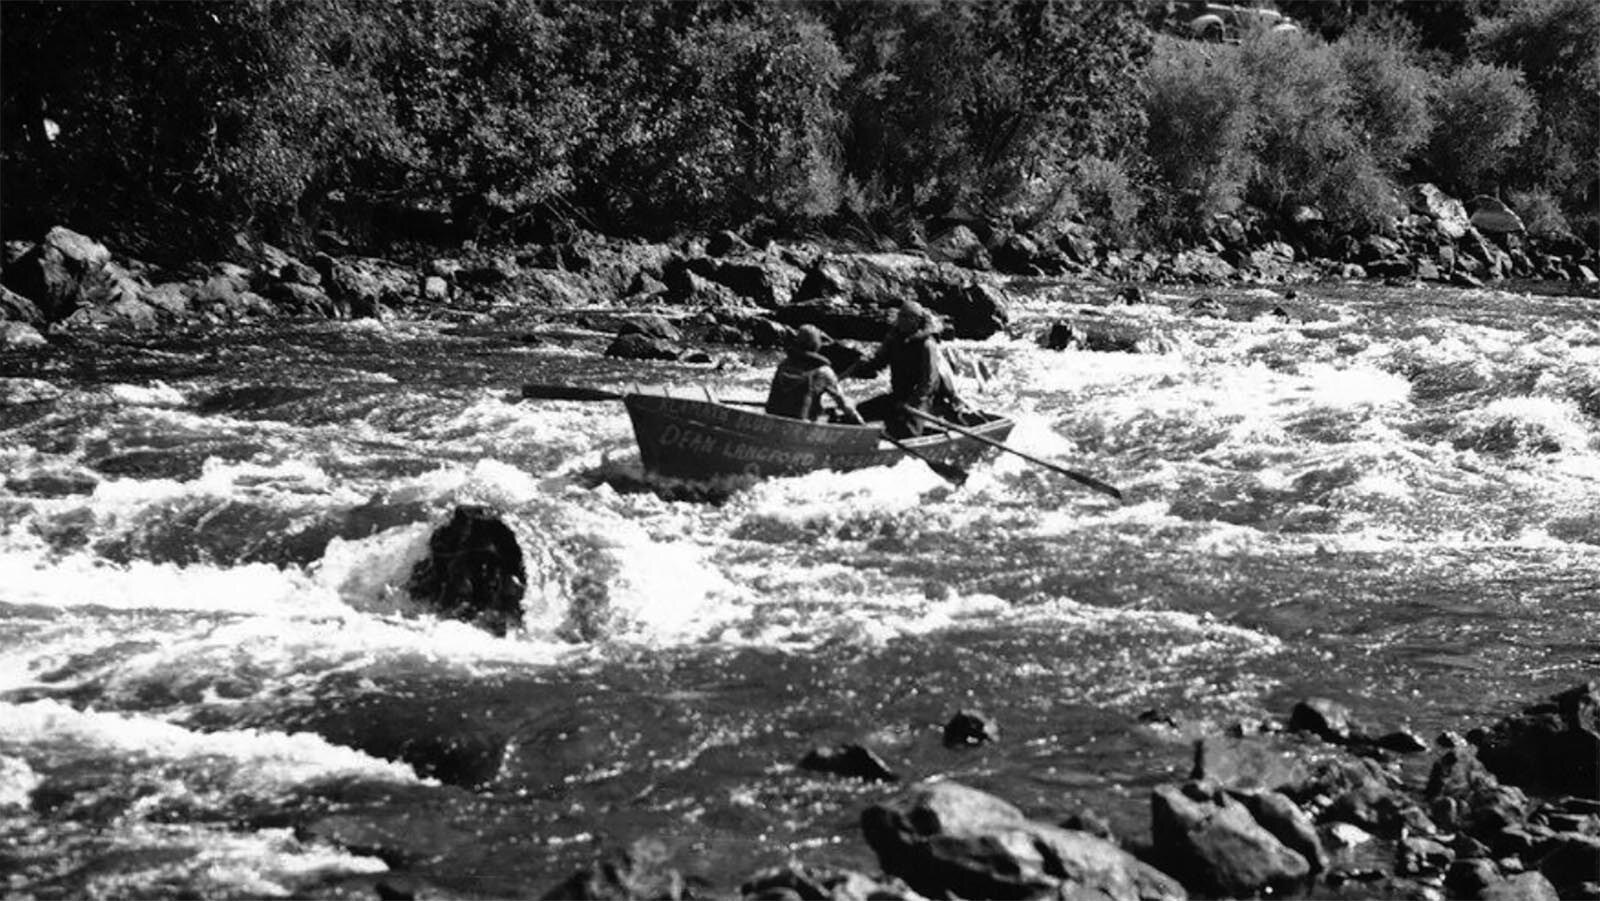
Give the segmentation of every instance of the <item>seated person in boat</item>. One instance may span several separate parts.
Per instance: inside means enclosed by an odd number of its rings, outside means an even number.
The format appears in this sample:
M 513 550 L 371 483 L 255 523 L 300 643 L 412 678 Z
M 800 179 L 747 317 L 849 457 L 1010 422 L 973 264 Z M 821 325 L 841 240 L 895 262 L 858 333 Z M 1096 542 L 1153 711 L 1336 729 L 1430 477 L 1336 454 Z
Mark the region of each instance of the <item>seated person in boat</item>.
M 861 423 L 862 419 L 840 388 L 839 380 L 828 359 L 819 352 L 829 339 L 821 330 L 811 325 L 805 325 L 796 330 L 784 359 L 779 363 L 771 385 L 765 409 L 770 414 L 806 420 L 816 420 L 824 413 L 823 397 L 831 397 L 840 416 L 846 422 Z
M 898 311 L 889 335 L 873 355 L 846 370 L 846 375 L 858 374 L 869 378 L 886 366 L 890 369 L 891 391 L 863 402 L 857 409 L 866 420 L 884 422 L 886 433 L 895 438 L 913 437 L 923 434 L 924 421 L 911 413 L 913 409 L 963 424 L 984 419 L 980 414 L 972 413 L 956 393 L 953 379 L 936 336 L 942 327 L 936 317 L 918 303 L 908 301 Z

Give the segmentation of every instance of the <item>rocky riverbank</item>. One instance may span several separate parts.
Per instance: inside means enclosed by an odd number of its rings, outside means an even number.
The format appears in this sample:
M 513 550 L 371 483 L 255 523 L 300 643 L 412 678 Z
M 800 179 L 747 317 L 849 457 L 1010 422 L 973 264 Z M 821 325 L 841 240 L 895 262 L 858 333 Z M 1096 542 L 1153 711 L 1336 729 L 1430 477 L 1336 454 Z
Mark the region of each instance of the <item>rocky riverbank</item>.
M 1100 898 L 1134 901 L 1196 897 L 1317 897 L 1437 899 L 1600 899 L 1600 690 L 1594 682 L 1576 686 L 1463 736 L 1442 733 L 1430 746 L 1403 730 L 1373 736 L 1345 707 L 1322 699 L 1305 699 L 1280 723 L 1248 724 L 1197 741 L 1191 780 L 1152 790 L 1150 838 L 1114 835 L 1092 811 L 1078 811 L 1056 822 L 1028 815 L 999 797 L 951 781 L 918 781 L 863 810 L 860 836 L 876 853 L 882 872 L 870 874 L 795 863 L 752 875 L 737 891 L 743 899 Z M 726 887 L 700 886 L 660 864 L 647 841 L 555 886 L 548 898 L 681 898 L 726 896 Z M 867 749 L 852 747 L 859 766 L 832 769 L 842 777 L 889 781 L 895 775 Z M 955 747 L 999 738 L 994 723 L 972 731 L 973 713 L 954 719 Z M 1169 718 L 1153 712 L 1129 728 L 1160 728 Z M 814 751 L 799 766 L 818 770 Z
M 1370 278 L 1474 286 L 1506 278 L 1565 280 L 1593 288 L 1599 284 L 1600 253 L 1573 237 L 1531 238 L 1508 207 L 1480 197 L 1472 210 L 1429 185 L 1416 185 L 1406 195 L 1410 211 L 1381 233 L 1359 237 L 1328 233 L 1315 210 L 1303 209 L 1282 229 L 1249 212 L 1208 221 L 1200 246 L 1165 252 L 1121 248 L 1081 225 L 1056 233 L 1024 233 L 982 224 L 955 224 L 918 247 L 842 248 L 807 242 L 754 246 L 730 231 L 672 245 L 631 243 L 584 235 L 562 244 L 493 248 L 465 245 L 452 255 L 407 262 L 335 252 L 298 256 L 239 236 L 232 259 L 166 268 L 119 256 L 95 239 L 59 226 L 36 242 L 7 241 L 0 306 L 0 347 L 43 346 L 51 333 L 106 328 L 149 330 L 271 320 L 278 317 L 435 319 L 526 328 L 567 320 L 623 334 L 623 320 L 605 313 L 667 312 L 674 322 L 639 328 L 608 350 L 614 356 L 669 360 L 704 352 L 704 345 L 778 346 L 790 328 L 811 323 L 840 339 L 875 340 L 900 300 L 915 299 L 944 316 L 953 336 L 982 339 L 1010 327 L 1008 286 L 1018 278 L 1079 279 L 1137 293 L 1139 283 L 1280 285 L 1321 280 Z

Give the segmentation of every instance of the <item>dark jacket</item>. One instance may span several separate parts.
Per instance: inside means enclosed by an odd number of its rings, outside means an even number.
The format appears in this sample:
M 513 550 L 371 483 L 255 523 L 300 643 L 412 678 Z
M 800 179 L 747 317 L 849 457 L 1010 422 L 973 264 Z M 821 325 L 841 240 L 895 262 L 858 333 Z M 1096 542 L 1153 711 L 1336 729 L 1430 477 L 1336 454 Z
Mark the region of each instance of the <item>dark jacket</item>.
M 895 403 L 926 410 L 937 401 L 944 405 L 959 404 L 942 359 L 942 354 L 933 328 L 926 328 L 907 335 L 891 334 L 871 357 L 856 368 L 869 377 L 887 365 L 890 371 L 891 395 Z
M 765 409 L 770 414 L 813 421 L 823 414 L 823 396 L 831 396 L 841 409 L 850 409 L 851 405 L 841 392 L 838 379 L 827 358 L 817 353 L 791 350 L 779 364 L 774 376 Z

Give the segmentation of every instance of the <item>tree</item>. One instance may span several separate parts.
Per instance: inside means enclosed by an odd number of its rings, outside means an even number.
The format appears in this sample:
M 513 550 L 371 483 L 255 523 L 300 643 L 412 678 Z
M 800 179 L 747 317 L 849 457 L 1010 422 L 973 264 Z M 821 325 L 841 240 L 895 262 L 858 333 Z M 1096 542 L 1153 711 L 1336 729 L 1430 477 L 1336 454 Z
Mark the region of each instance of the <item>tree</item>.
M 1006 211 L 1030 180 L 1065 178 L 1074 159 L 1108 155 L 1132 142 L 1143 126 L 1137 73 L 1149 53 L 1151 37 L 1136 8 L 1099 0 L 1013 2 L 952 2 L 841 5 L 830 21 L 853 71 L 843 90 L 845 171 L 858 187 L 859 203 L 887 210 L 916 210 L 925 215 Z
M 1600 96 L 1600 5 L 1584 0 L 1514 0 L 1505 4 L 1498 15 L 1480 20 L 1471 38 L 1476 53 L 1487 61 L 1520 71 L 1538 101 L 1537 117 L 1528 141 L 1524 144 L 1511 175 L 1520 184 L 1549 189 L 1565 199 L 1569 209 L 1593 217 L 1600 202 L 1600 120 L 1595 99 Z
M 1434 117 L 1436 124 L 1428 145 L 1427 158 L 1432 171 L 1446 187 L 1467 194 L 1492 190 L 1512 151 L 1528 133 L 1535 111 L 1535 102 L 1519 72 L 1483 63 L 1471 63 L 1441 79 L 1435 101 Z

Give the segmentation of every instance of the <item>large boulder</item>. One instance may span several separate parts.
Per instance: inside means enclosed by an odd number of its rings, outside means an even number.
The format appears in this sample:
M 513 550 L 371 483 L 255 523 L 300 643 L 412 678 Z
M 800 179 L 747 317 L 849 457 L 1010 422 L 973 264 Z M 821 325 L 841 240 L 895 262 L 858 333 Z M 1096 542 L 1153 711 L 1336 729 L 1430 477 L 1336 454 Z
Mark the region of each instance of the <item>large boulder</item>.
M 286 273 L 295 277 L 281 279 L 314 287 L 320 285 L 334 303 L 336 309 L 352 318 L 370 318 L 378 316 L 382 307 L 399 307 L 417 296 L 417 277 L 411 269 L 378 258 L 334 257 L 322 254 L 314 259 L 315 273 L 320 275 L 320 279 L 306 279 L 303 273 L 288 265 L 284 267 Z
M 1176 346 L 1172 338 L 1153 326 L 1135 322 L 1119 322 L 1086 318 L 1082 319 L 1066 319 L 1051 324 L 1040 337 L 1040 345 L 1053 350 L 1079 350 L 1095 352 L 1149 353 L 1163 353 L 1172 351 Z
M 38 348 L 47 346 L 48 342 L 33 325 L 25 322 L 11 321 L 0 321 L 0 348 L 22 349 L 29 348 Z
M 102 244 L 62 226 L 51 228 L 44 239 L 5 267 L 4 278 L 6 286 L 31 301 L 38 308 L 47 323 L 67 319 L 79 306 L 88 304 L 83 288 L 111 261 L 110 251 Z
M 320 288 L 296 282 L 278 282 L 267 288 L 267 297 L 273 302 L 275 309 L 296 316 L 314 316 L 326 318 L 338 318 L 349 313 L 347 308 L 342 309 Z M 240 319 L 250 317 L 249 291 L 224 298 L 223 308 L 231 318 Z
M 793 298 L 804 278 L 802 270 L 777 256 L 764 255 L 739 259 L 723 260 L 709 278 L 727 287 L 737 295 L 767 309 L 776 309 L 788 303 Z
M 14 322 L 37 326 L 45 322 L 44 314 L 35 302 L 5 287 L 0 287 L 0 322 Z
M 673 342 L 683 341 L 683 332 L 667 318 L 658 314 L 641 314 L 627 318 L 621 323 L 617 331 L 618 335 L 638 334 Z
M 1275 894 L 1293 892 L 1309 878 L 1312 869 L 1305 857 L 1289 848 L 1255 820 L 1246 806 L 1222 792 L 1209 790 L 1204 783 L 1190 783 L 1184 786 L 1159 786 L 1152 795 L 1153 855 L 1190 890 L 1213 896 L 1238 897 L 1267 892 Z
M 684 348 L 672 339 L 635 332 L 617 335 L 604 352 L 605 356 L 621 359 L 640 360 L 677 360 L 683 354 Z
M 192 286 L 184 283 L 169 282 L 145 288 L 141 294 L 141 301 L 156 310 L 159 316 L 172 320 L 179 320 L 188 316 L 191 311 Z
M 1093 230 L 1087 226 L 1074 223 L 1068 225 L 1061 236 L 1057 239 L 1057 247 L 1067 255 L 1068 259 L 1075 263 L 1086 266 L 1095 263 L 1099 249 Z
M 904 880 L 916 893 L 935 898 L 1019 899 L 1040 896 L 1100 898 L 1110 901 L 1152 901 L 1187 897 L 1179 883 L 1103 838 L 1030 820 L 1012 805 L 992 795 L 954 782 L 921 783 L 897 798 L 864 811 L 862 830 L 885 872 Z
M 1501 720 L 1486 730 L 1475 730 L 1467 736 L 1485 767 L 1502 781 L 1538 794 L 1569 795 L 1600 800 L 1600 687 L 1593 681 L 1569 689 Z
M 1437 232 L 1442 236 L 1451 240 L 1457 240 L 1465 236 L 1472 223 L 1463 204 L 1458 200 L 1447 195 L 1431 183 L 1412 184 L 1407 190 L 1405 198 L 1412 212 L 1430 217 Z
M 1425 789 L 1425 797 L 1430 803 L 1433 816 L 1441 828 L 1459 831 L 1491 845 L 1508 829 L 1515 829 L 1524 823 L 1529 805 L 1526 796 L 1514 786 L 1504 785 L 1484 766 L 1471 746 L 1452 748 L 1435 761 Z
M 958 223 L 934 236 L 928 243 L 925 251 L 929 258 L 937 262 L 946 262 L 972 269 L 981 270 L 991 268 L 992 264 L 989 253 L 983 242 L 967 225 Z
M 1216 254 L 1208 250 L 1184 250 L 1175 254 L 1169 265 L 1172 277 L 1181 281 L 1199 284 L 1211 284 L 1229 281 L 1237 275 L 1235 268 Z
M 1480 232 L 1487 234 L 1509 234 L 1526 232 L 1525 226 L 1516 213 L 1503 202 L 1491 196 L 1479 195 L 1471 199 L 1471 224 Z
M 527 578 L 522 551 L 513 532 L 497 514 L 483 506 L 463 505 L 456 508 L 448 522 L 436 530 L 429 539 L 429 556 L 416 564 L 406 587 L 414 600 L 427 605 L 443 616 L 468 622 L 501 637 L 511 628 L 520 627 L 523 621 L 522 600 L 526 590 Z
M 1009 320 L 1009 300 L 999 286 L 951 264 L 930 261 L 924 257 L 899 253 L 875 253 L 867 254 L 831 254 L 820 257 L 811 266 L 793 299 L 796 303 L 839 298 L 854 306 L 891 311 L 906 301 L 917 301 L 948 320 L 957 337 L 984 339 L 1003 329 Z
M 862 341 L 880 341 L 887 335 L 894 315 L 893 309 L 857 305 L 842 297 L 833 297 L 789 304 L 776 312 L 773 317 L 780 323 L 791 328 L 803 325 L 815 325 L 832 338 Z
M 675 301 L 727 305 L 748 302 L 766 309 L 775 309 L 790 302 L 804 279 L 804 271 L 778 255 L 752 252 L 736 258 L 692 257 L 671 259 L 664 267 L 662 278 Z

